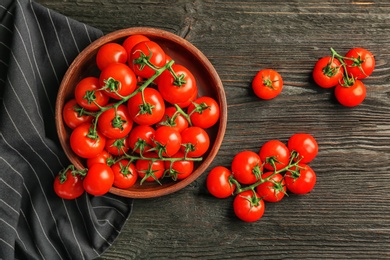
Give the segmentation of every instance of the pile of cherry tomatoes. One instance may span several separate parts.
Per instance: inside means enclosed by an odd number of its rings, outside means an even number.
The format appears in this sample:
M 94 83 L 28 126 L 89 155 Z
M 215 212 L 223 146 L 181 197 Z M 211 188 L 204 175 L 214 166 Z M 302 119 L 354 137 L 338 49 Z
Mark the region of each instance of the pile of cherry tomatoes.
M 335 96 L 339 103 L 347 107 L 354 107 L 362 103 L 366 96 L 366 87 L 361 80 L 371 75 L 375 67 L 375 58 L 371 52 L 363 48 L 352 48 L 343 57 L 333 49 L 331 49 L 331 55 L 319 59 L 316 63 L 313 69 L 313 79 L 321 88 L 334 88 Z
M 54 183 L 54 190 L 61 198 L 72 199 L 79 197 L 85 191 L 96 196 L 106 194 L 112 186 L 125 189 L 131 187 L 138 181 L 141 186 L 145 182 L 156 182 L 161 184 L 160 180 L 165 177 L 175 180 L 184 179 L 193 172 L 195 162 L 202 160 L 202 156 L 209 150 L 210 139 L 206 130 L 218 122 L 220 114 L 219 104 L 211 96 L 198 96 L 198 88 L 194 75 L 184 66 L 176 63 L 168 56 L 160 45 L 143 35 L 131 35 L 121 43 L 109 42 L 100 47 L 96 56 L 96 66 L 99 72 L 98 76 L 91 75 L 80 80 L 75 88 L 74 97 L 65 104 L 63 111 L 64 122 L 72 131 L 70 137 L 70 148 L 80 157 L 86 159 L 87 168 L 79 171 L 72 165 L 61 171 Z
M 307 194 L 314 188 L 316 181 L 316 175 L 313 169 L 308 165 L 318 154 L 318 143 L 312 135 L 305 133 L 296 133 L 291 136 L 286 144 L 279 140 L 269 140 L 262 145 L 258 153 L 249 150 L 245 150 L 237 153 L 234 157 L 229 168 L 222 166 L 216 166 L 209 173 L 206 180 L 206 185 L 209 193 L 218 198 L 227 198 L 234 195 L 233 205 L 233 209 L 236 216 L 240 219 L 247 222 L 253 222 L 258 220 L 263 216 L 265 208 L 265 202 L 277 202 L 282 200 L 288 192 L 296 194 Z

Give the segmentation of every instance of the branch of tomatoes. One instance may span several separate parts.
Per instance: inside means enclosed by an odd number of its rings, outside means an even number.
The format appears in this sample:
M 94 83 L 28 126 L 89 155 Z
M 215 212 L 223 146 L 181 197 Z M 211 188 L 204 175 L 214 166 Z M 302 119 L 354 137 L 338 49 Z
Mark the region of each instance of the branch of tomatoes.
M 312 135 L 305 133 L 296 133 L 289 138 L 287 145 L 279 140 L 269 140 L 262 145 L 258 153 L 248 150 L 238 152 L 234 157 L 231 163 L 230 168 L 222 166 L 216 166 L 209 173 L 206 180 L 206 186 L 211 195 L 217 198 L 226 198 L 233 196 L 233 208 L 234 212 L 239 219 L 248 222 L 253 222 L 258 220 L 263 216 L 265 207 L 265 202 L 279 202 L 288 194 L 287 191 L 296 194 L 306 194 L 312 191 L 316 182 L 316 175 L 313 169 L 308 165 L 318 154 L 318 145 L 315 139 Z

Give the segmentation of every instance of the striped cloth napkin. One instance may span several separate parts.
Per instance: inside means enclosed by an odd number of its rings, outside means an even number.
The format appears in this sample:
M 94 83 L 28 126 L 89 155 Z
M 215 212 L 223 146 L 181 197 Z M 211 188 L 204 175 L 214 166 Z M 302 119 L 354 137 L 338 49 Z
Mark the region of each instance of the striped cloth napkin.
M 102 36 L 102 32 L 46 8 L 30 0 L 0 0 L 0 218 L 0 259 L 93 259 L 102 254 L 113 242 L 131 213 L 132 200 L 118 197 L 111 194 L 95 198 L 86 194 L 76 200 L 69 201 L 60 199 L 53 191 L 53 180 L 57 173 L 70 164 L 59 143 L 56 132 L 54 110 L 57 91 L 65 71 L 79 52 L 94 40 Z

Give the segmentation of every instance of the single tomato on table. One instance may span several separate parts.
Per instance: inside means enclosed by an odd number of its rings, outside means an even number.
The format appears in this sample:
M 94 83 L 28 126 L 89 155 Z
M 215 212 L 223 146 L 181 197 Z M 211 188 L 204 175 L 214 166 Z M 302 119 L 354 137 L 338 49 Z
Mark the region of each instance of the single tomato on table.
M 360 105 L 364 100 L 366 96 L 366 88 L 363 82 L 357 79 L 351 81 L 353 82 L 349 84 L 338 84 L 335 89 L 335 96 L 339 103 L 344 106 L 349 107 L 354 107 Z
M 257 73 L 252 82 L 252 88 L 256 96 L 262 99 L 268 100 L 274 98 L 280 94 L 283 88 L 283 79 L 281 75 L 276 71 L 272 69 L 262 69 Z
M 236 216 L 240 219 L 246 222 L 254 222 L 258 220 L 263 216 L 265 209 L 265 203 L 255 191 L 249 190 L 237 194 L 233 201 L 233 209 Z

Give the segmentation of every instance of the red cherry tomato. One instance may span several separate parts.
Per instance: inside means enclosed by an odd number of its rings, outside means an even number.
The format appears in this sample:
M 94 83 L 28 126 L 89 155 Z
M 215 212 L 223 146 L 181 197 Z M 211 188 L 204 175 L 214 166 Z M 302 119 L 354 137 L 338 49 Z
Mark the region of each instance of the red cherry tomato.
M 166 63 L 166 58 L 164 50 L 160 46 L 160 45 L 153 41 L 142 41 L 134 46 L 131 52 L 129 61 L 129 65 L 133 70 L 137 76 L 141 76 L 143 78 L 151 78 L 155 74 L 155 70 L 150 67 L 144 63 L 142 63 L 142 60 L 147 60 L 150 64 L 156 68 L 162 68 Z
M 189 106 L 196 98 L 197 100 L 198 94 L 198 88 L 196 88 L 196 90 L 193 95 L 190 99 L 186 101 L 181 103 L 180 103 L 175 104 L 181 108 L 185 108 Z
M 83 181 L 83 177 L 70 169 L 69 169 L 64 172 L 60 172 L 56 177 L 54 181 L 54 190 L 56 194 L 60 197 L 64 199 L 75 199 L 81 196 L 84 192 Z
M 210 140 L 209 136 L 205 130 L 199 127 L 193 126 L 182 131 L 181 135 L 182 139 L 182 143 L 181 150 L 185 153 L 187 157 L 200 157 L 206 153 L 210 145 Z
M 136 168 L 138 174 L 141 179 L 140 184 L 142 185 L 144 181 L 149 182 L 153 182 L 155 181 L 159 183 L 160 181 L 159 179 L 164 175 L 165 167 L 164 161 L 160 160 L 158 160 L 138 159 L 135 164 Z M 144 154 L 146 158 L 154 158 L 158 156 L 156 154 L 146 153 L 148 154 Z
M 345 56 L 344 60 L 346 64 L 346 69 L 349 75 L 353 77 L 358 79 L 362 79 L 367 77 L 371 75 L 375 67 L 375 59 L 373 54 L 369 51 L 363 48 L 354 48 L 347 52 Z
M 125 138 L 113 139 L 106 139 L 105 150 L 111 154 L 112 155 L 116 156 L 120 156 L 126 153 L 127 153 L 130 148 L 129 146 L 127 137 L 123 137 Z
M 113 186 L 117 187 L 118 188 L 125 189 L 129 188 L 133 186 L 137 180 L 138 176 L 135 166 L 135 165 L 128 160 L 120 160 L 111 166 L 114 175 L 114 179 Z
M 93 111 L 98 111 L 101 106 L 105 106 L 109 101 L 109 97 L 104 92 L 100 90 L 99 79 L 95 77 L 86 77 L 81 80 L 75 87 L 75 98 L 78 104 L 82 107 L 88 110 Z
M 309 166 L 305 164 L 299 163 L 297 168 L 297 166 L 293 167 L 287 171 L 284 177 L 286 184 L 287 189 L 293 193 L 296 194 L 304 194 L 308 193 L 313 190 L 314 187 L 316 183 L 316 175 L 312 168 Z
M 188 160 L 179 160 L 171 162 L 169 161 L 165 161 L 165 169 L 167 170 L 168 176 L 170 176 L 174 181 L 179 180 L 181 180 L 187 178 L 193 172 L 194 166 L 194 161 Z M 171 156 L 171 158 L 184 158 L 184 154 L 182 151 L 178 151 L 175 155 Z
M 175 129 L 180 133 L 189 126 L 188 121 L 182 114 L 177 111 L 176 107 L 166 107 L 165 111 L 164 116 L 161 121 L 157 123 L 157 127 L 162 127 L 160 126 L 166 125 L 171 127 Z
M 235 190 L 236 186 L 236 184 L 232 183 L 229 179 L 233 177 L 231 171 L 225 167 L 221 166 L 215 166 L 209 173 L 206 180 L 206 185 L 208 190 L 214 197 L 221 198 L 226 198 L 232 196 Z
M 86 177 L 84 179 L 83 184 L 85 191 L 95 196 L 100 196 L 105 194 L 109 191 L 112 186 L 114 182 L 114 174 L 111 168 L 106 164 L 98 163 L 92 165 L 88 170 Z
M 220 109 L 218 104 L 216 100 L 210 97 L 206 96 L 202 96 L 193 101 L 188 107 L 187 112 L 190 116 L 190 119 L 193 125 L 206 129 L 214 125 L 218 122 L 220 115 Z
M 323 88 L 331 88 L 336 86 L 342 80 L 343 76 L 343 69 L 339 60 L 330 56 L 326 56 L 318 60 L 315 65 L 312 72 L 313 78 L 317 85 L 318 85 Z
M 128 54 L 128 55 L 129 60 L 132 52 L 133 47 L 139 43 L 143 41 L 150 41 L 148 37 L 144 36 L 145 35 L 135 34 L 137 35 L 132 35 L 127 37 L 122 44 L 123 48 L 124 47 Z
M 80 125 L 74 129 L 70 136 L 70 145 L 72 150 L 79 156 L 83 158 L 90 158 L 95 157 L 101 153 L 104 149 L 106 141 L 106 137 L 97 131 L 96 130 L 96 135 L 91 137 L 91 130 L 93 127 L 93 125 L 89 123 L 85 123 Z
M 113 63 L 110 64 L 102 70 L 99 79 L 99 83 L 100 87 L 104 89 L 106 94 L 107 95 L 112 98 L 119 100 L 133 93 L 137 86 L 137 80 L 136 76 L 132 70 L 126 64 L 120 63 Z
M 123 46 L 117 43 L 112 42 L 104 44 L 100 47 L 96 55 L 96 63 L 97 67 L 101 70 L 105 69 L 107 66 L 113 63 L 127 63 L 128 57 L 128 56 L 127 52 Z
M 134 122 L 140 125 L 152 125 L 157 123 L 161 120 L 164 115 L 165 111 L 165 104 L 163 99 L 160 93 L 156 90 L 152 88 L 147 88 L 142 92 L 138 93 L 128 100 L 128 107 L 129 113 Z M 141 98 L 143 94 L 144 98 Z
M 254 78 L 252 82 L 252 88 L 256 96 L 260 97 L 259 98 L 267 100 L 272 99 L 279 95 L 281 93 L 283 86 L 283 80 L 280 74 L 276 71 L 272 69 L 263 69 L 258 72 Z
M 99 163 L 110 164 L 110 160 L 112 160 L 112 156 L 111 155 L 108 151 L 104 150 L 96 156 L 91 158 L 88 158 L 87 161 L 87 167 L 89 168 L 94 164 Z
M 90 115 L 83 114 L 82 112 L 82 108 L 78 105 L 76 100 L 75 99 L 71 99 L 64 105 L 63 112 L 63 119 L 65 123 L 69 128 L 73 129 L 77 127 L 79 125 L 83 123 L 91 123 L 94 117 Z
M 127 106 L 121 104 L 118 106 L 109 108 L 103 112 L 101 114 L 98 119 L 97 125 L 100 132 L 108 138 L 113 139 L 119 139 L 127 136 L 130 132 L 133 126 L 133 122 L 128 112 Z
M 181 136 L 179 132 L 175 129 L 168 126 L 162 126 L 156 129 L 153 137 L 152 137 L 154 145 L 154 148 L 161 158 L 162 157 L 170 157 L 174 155 L 180 150 L 181 146 Z
M 266 201 L 271 202 L 277 202 L 281 200 L 285 195 L 286 191 L 286 186 L 284 179 L 282 175 L 278 173 L 276 174 L 275 175 L 274 172 L 267 172 L 262 175 L 263 179 L 267 178 L 273 174 L 273 176 L 269 178 L 269 180 L 261 184 L 256 187 L 256 191 L 261 198 Z
M 172 64 L 172 70 L 165 70 L 158 78 L 158 89 L 164 99 L 168 102 L 172 104 L 181 103 L 188 101 L 192 97 L 195 92 L 197 87 L 195 78 L 191 72 L 185 67 L 181 65 L 177 64 Z M 172 71 L 175 73 L 173 75 Z
M 335 96 L 339 103 L 347 107 L 354 107 L 360 105 L 364 100 L 366 96 L 366 88 L 362 81 L 358 80 L 354 80 L 353 84 L 348 86 L 343 86 L 345 85 L 338 84 L 335 89 Z
M 278 140 L 270 140 L 263 144 L 263 145 L 260 149 L 259 153 L 261 161 L 265 162 L 264 167 L 265 168 L 269 170 L 280 170 L 287 166 L 289 162 L 290 158 L 290 152 L 285 144 Z
M 233 207 L 235 215 L 240 219 L 246 222 L 254 222 L 258 220 L 263 216 L 265 209 L 265 205 L 263 200 L 259 196 L 256 192 L 249 190 L 238 194 L 234 199 L 233 203 Z
M 252 184 L 259 180 L 263 169 L 262 162 L 259 155 L 256 153 L 248 150 L 244 150 L 236 154 L 233 159 L 231 164 L 231 168 L 234 178 L 239 182 L 243 184 Z
M 294 151 L 298 153 L 298 157 L 294 159 L 295 161 L 300 160 L 301 163 L 308 163 L 310 162 L 317 156 L 318 152 L 318 144 L 314 137 L 312 135 L 305 133 L 297 133 L 292 135 L 289 139 L 287 144 L 288 148 L 291 152 Z
M 151 149 L 154 145 L 152 138 L 154 136 L 155 130 L 155 129 L 150 126 L 144 125 L 139 125 L 135 127 L 134 127 L 130 133 L 128 137 L 129 145 L 133 152 L 139 153 L 143 153 Z

